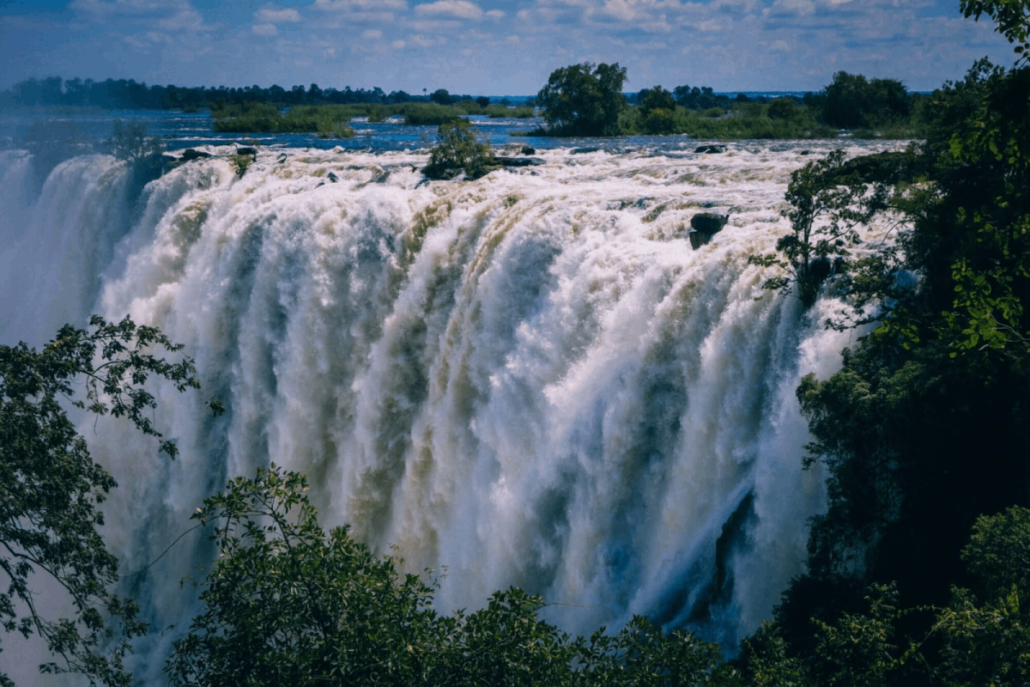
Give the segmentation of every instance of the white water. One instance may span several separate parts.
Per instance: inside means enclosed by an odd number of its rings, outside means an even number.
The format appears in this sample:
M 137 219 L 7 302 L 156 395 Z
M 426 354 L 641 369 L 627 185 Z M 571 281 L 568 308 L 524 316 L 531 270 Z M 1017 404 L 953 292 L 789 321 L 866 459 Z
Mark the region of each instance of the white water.
M 199 532 L 189 536 L 144 575 L 136 575 L 190 525 L 189 515 L 228 478 L 273 462 L 307 474 L 325 526 L 351 522 L 355 535 L 384 553 L 394 545 L 412 571 L 446 568 L 439 608 L 478 607 L 492 590 L 517 584 L 563 605 L 547 609 L 548 619 L 580 633 L 643 613 L 671 627 L 686 624 L 730 645 L 768 616 L 790 578 L 802 571 L 806 520 L 823 505 L 822 474 L 800 468 L 807 432 L 793 392 L 803 373 L 831 374 L 854 335 L 824 331 L 819 325 L 835 303 L 825 298 L 806 316 L 793 298 L 761 291 L 766 272 L 747 263 L 748 255 L 771 250 L 788 225 L 779 215 L 789 172 L 813 158 L 751 143 L 719 155 L 545 151 L 546 167 L 493 173 L 478 181 L 419 184 L 424 155 L 293 150 L 262 153 L 243 179 L 237 179 L 224 158 L 188 163 L 149 185 L 140 200 L 126 197 L 128 170 L 103 155 L 69 160 L 52 172 L 38 200 L 19 196 L 31 169 L 24 155 L 1 153 L 0 343 L 41 343 L 66 320 L 82 325 L 91 312 L 158 326 L 195 358 L 204 388 L 200 395 L 159 388 L 158 424 L 182 449 L 174 464 L 118 420 L 84 426 L 95 456 L 120 482 L 109 507 L 108 543 L 123 558 L 127 592 L 137 594 L 157 632 L 137 649 L 139 674 L 154 682 L 173 634 L 158 630 L 188 627 L 189 596 L 177 582 L 210 555 Z M 693 251 L 685 234 L 691 215 L 708 208 L 731 214 L 730 224 L 709 244 Z M 210 396 L 223 401 L 227 415 L 213 420 L 205 405 Z

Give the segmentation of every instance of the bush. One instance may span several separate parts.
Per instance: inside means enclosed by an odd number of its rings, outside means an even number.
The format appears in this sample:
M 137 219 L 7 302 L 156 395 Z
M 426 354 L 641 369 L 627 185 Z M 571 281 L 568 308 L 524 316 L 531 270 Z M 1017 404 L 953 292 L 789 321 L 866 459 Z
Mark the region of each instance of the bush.
M 448 179 L 456 177 L 463 171 L 468 179 L 476 179 L 495 169 L 494 158 L 489 142 L 481 141 L 475 130 L 467 120 L 457 119 L 441 124 L 438 130 L 438 144 L 431 150 L 430 163 L 422 170 L 429 179 Z

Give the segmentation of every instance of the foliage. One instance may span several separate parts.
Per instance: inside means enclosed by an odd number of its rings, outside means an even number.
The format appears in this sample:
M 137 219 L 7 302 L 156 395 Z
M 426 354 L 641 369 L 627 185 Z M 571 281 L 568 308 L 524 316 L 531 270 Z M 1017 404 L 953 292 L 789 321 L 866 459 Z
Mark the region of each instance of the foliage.
M 258 471 L 256 479 L 234 478 L 224 493 L 207 499 L 194 518 L 215 528 L 212 538 L 220 553 L 202 586 L 205 609 L 192 623 L 189 633 L 177 640 L 166 668 L 173 686 L 290 685 L 297 687 L 320 684 L 500 686 L 612 687 L 702 685 L 718 672 L 720 649 L 688 633 L 665 634 L 643 618 L 635 618 L 614 637 L 601 629 L 589 639 L 571 638 L 537 616 L 545 601 L 516 588 L 494 593 L 482 610 L 445 616 L 432 609 L 433 588 L 415 575 L 400 575 L 393 557 L 372 555 L 367 548 L 351 540 L 345 527 L 323 532 L 307 497 L 304 477 L 273 467 Z
M 940 672 L 946 683 L 953 685 L 1024 685 L 1030 677 L 1030 609 L 1026 602 L 1030 596 L 1028 577 L 1030 557 L 1030 509 L 1011 507 L 1001 514 L 977 519 L 970 543 L 963 549 L 962 557 L 974 581 L 976 591 L 955 588 L 950 605 L 939 612 L 933 631 L 942 635 L 945 645 L 942 651 Z
M 1018 55 L 1017 66 L 1020 62 L 1025 63 L 1030 59 L 1028 52 L 1030 48 L 1030 7 L 1025 0 L 961 0 L 960 5 L 961 10 L 966 18 L 973 17 L 976 21 L 985 13 L 996 21 L 996 31 L 1004 35 L 1009 42 L 1015 44 L 1014 51 Z
M 240 179 L 244 176 L 251 165 L 254 161 L 254 157 L 250 155 L 245 155 L 237 153 L 233 153 L 229 158 L 230 165 L 234 168 L 236 174 Z
M 805 644 L 795 619 L 814 616 L 827 624 L 855 610 L 827 603 L 826 599 L 847 599 L 852 588 L 896 580 L 900 603 L 909 607 L 945 606 L 955 583 L 968 579 L 960 554 L 966 534 L 979 515 L 1030 504 L 1026 481 L 1030 418 L 1030 321 L 1025 313 L 1030 287 L 1030 67 L 1002 70 L 980 61 L 963 81 L 938 89 L 926 105 L 928 141 L 912 151 L 911 176 L 890 178 L 896 189 L 890 205 L 903 215 L 895 226 L 896 248 L 884 248 L 851 266 L 841 289 L 846 297 L 875 304 L 876 329 L 845 354 L 841 371 L 822 382 L 808 376 L 797 392 L 812 435 L 808 463 L 822 462 L 828 472 L 828 510 L 812 522 L 807 572 L 793 584 L 779 610 L 788 644 Z M 945 653 L 954 668 L 959 655 L 978 656 L 978 651 L 1010 652 L 1023 645 L 1020 598 L 1011 584 L 992 583 L 993 593 L 974 589 L 980 598 L 957 593 L 946 620 L 937 622 L 956 652 L 933 647 L 927 658 L 939 665 Z M 964 669 L 955 668 L 953 684 L 987 684 L 992 680 L 1019 680 L 1019 672 L 972 676 L 973 664 L 988 665 L 986 659 L 969 659 Z M 910 635 L 926 629 L 928 614 L 903 621 Z M 983 13 L 1004 9 L 997 3 L 985 3 Z M 819 589 L 819 597 L 801 592 L 804 588 Z M 931 643 L 946 641 L 939 633 Z
M 672 133 L 675 128 L 674 112 L 676 107 L 676 103 L 671 94 L 659 85 L 642 93 L 638 107 L 639 113 L 643 120 L 644 129 L 651 134 L 663 134 Z
M 164 148 L 159 137 L 148 137 L 146 125 L 141 122 L 132 122 L 126 123 L 116 120 L 113 125 L 112 135 L 108 144 L 110 153 L 118 159 L 125 160 L 132 164 L 145 163 L 153 164 L 154 161 L 159 159 Z
M 825 88 L 825 95 L 822 117 L 826 123 L 839 128 L 870 128 L 881 127 L 899 121 L 908 119 L 912 110 L 912 104 L 902 82 L 889 79 L 874 79 L 868 80 L 862 75 L 852 75 L 842 71 L 834 74 L 833 82 Z
M 435 615 L 428 608 L 432 590 L 416 576 L 398 576 L 392 559 L 375 557 L 363 546 L 351 540 L 345 527 L 325 533 L 317 523 L 315 510 L 307 500 L 305 478 L 292 473 L 282 474 L 274 465 L 251 481 L 240 477 L 230 482 L 225 493 L 207 499 L 193 519 L 216 525 L 212 538 L 220 553 L 205 582 L 201 600 L 207 609 L 193 621 L 188 635 L 176 641 L 167 669 L 173 685 L 308 685 L 328 682 L 344 684 L 413 684 L 425 677 L 425 661 L 436 642 Z
M 128 418 L 142 433 L 159 439 L 160 449 L 174 459 L 177 447 L 156 430 L 147 412 L 156 407 L 155 398 L 144 386 L 150 376 L 169 379 L 179 391 L 198 387 L 191 359 L 172 364 L 150 352 L 155 346 L 172 352 L 180 350 L 155 328 L 135 325 L 129 318 L 113 325 L 94 315 L 88 331 L 66 326 L 40 352 L 23 344 L 0 347 L 0 568 L 10 582 L 0 597 L 0 619 L 5 631 L 39 636 L 62 661 L 41 666 L 43 672 L 77 672 L 89 677 L 91 684 L 129 685 L 130 680 L 121 663 L 130 639 L 145 629 L 136 617 L 136 605 L 107 591 L 118 578 L 116 558 L 106 549 L 97 528 L 105 523 L 100 507 L 116 481 L 91 456 L 87 446 L 67 414 L 63 401 L 94 414 Z M 48 619 L 37 613 L 31 581 L 36 573 L 44 573 L 62 587 L 75 610 L 72 618 Z M 81 382 L 85 397 L 75 400 L 75 383 Z M 0 683 L 10 684 L 1 674 Z
M 626 76 L 626 69 L 617 65 L 583 63 L 558 69 L 552 72 L 545 87 L 538 93 L 537 99 L 552 134 L 574 136 L 613 136 L 619 134 L 618 123 L 619 112 L 625 105 L 625 97 L 621 92 Z
M 422 171 L 429 179 L 447 179 L 452 178 L 463 172 L 468 180 L 476 179 L 495 169 L 493 153 L 488 141 L 482 141 L 474 128 L 463 118 L 442 123 L 438 130 L 438 144 L 431 150 L 429 163 Z
M 878 212 L 886 207 L 887 187 L 882 184 L 876 184 L 870 194 L 868 185 L 859 174 L 846 172 L 844 151 L 836 150 L 823 159 L 808 164 L 792 173 L 786 196 L 791 208 L 784 213 L 791 222 L 791 232 L 780 238 L 776 245 L 777 253 L 750 257 L 749 263 L 768 267 L 777 266 L 786 273 L 765 281 L 764 288 L 772 290 L 795 289 L 806 307 L 813 305 L 821 283 L 835 267 L 839 271 L 853 248 L 862 242 L 856 227 L 868 222 Z

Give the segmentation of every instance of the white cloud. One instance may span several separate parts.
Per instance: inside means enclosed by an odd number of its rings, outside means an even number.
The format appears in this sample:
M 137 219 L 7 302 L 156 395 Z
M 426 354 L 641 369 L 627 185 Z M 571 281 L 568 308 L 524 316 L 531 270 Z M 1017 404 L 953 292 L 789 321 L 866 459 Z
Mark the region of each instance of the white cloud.
M 270 4 L 262 7 L 254 13 L 255 21 L 268 24 L 291 23 L 297 23 L 301 21 L 301 16 L 298 10 L 291 8 L 287 8 L 279 9 Z
M 391 43 L 392 47 L 396 49 L 403 49 L 406 45 L 405 41 L 401 40 L 396 40 Z
M 491 19 L 495 20 L 499 20 L 505 17 L 505 12 L 501 10 L 490 10 L 485 13 L 485 16 Z
M 253 33 L 262 36 L 274 36 L 278 34 L 278 28 L 273 24 L 269 24 L 255 24 L 252 28 Z
M 190 31 L 194 32 L 205 31 L 211 28 L 204 23 L 202 15 L 192 5 L 189 0 L 74 0 L 69 4 L 70 8 L 87 15 L 92 15 L 93 20 L 108 22 L 120 19 L 125 19 L 146 24 L 170 31 Z
M 479 6 L 469 0 L 437 0 L 436 2 L 420 4 L 415 7 L 415 13 L 424 16 L 452 16 L 464 19 L 479 19 L 483 16 L 483 12 Z
M 356 12 L 354 11 L 373 12 L 385 10 L 403 10 L 407 9 L 407 4 L 406 0 L 316 0 L 313 7 L 320 10 L 329 11 Z
M 382 32 L 378 30 L 373 29 L 369 29 L 362 32 L 361 37 L 367 39 L 378 39 L 382 37 Z

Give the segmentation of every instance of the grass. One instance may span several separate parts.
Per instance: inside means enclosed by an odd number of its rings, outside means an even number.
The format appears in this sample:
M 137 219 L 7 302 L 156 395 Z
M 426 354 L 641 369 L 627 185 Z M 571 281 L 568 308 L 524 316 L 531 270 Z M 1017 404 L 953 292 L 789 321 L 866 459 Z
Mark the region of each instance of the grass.
M 483 115 L 493 118 L 530 118 L 535 116 L 533 108 L 526 106 L 510 108 L 499 105 L 481 106 L 473 101 L 462 101 L 451 106 L 432 103 L 366 104 L 295 106 L 282 114 L 276 106 L 267 103 L 221 104 L 213 105 L 211 111 L 216 132 L 231 133 L 315 133 L 324 138 L 349 138 L 355 135 L 348 122 L 355 117 L 367 117 L 370 123 L 379 123 L 392 116 L 402 116 L 407 125 L 439 125 L 466 115 Z

